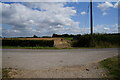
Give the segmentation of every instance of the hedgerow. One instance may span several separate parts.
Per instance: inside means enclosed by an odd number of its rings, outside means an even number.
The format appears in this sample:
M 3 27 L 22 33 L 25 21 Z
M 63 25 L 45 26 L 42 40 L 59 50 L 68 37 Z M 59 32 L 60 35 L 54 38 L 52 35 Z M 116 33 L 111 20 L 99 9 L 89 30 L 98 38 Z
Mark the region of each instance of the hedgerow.
M 88 35 L 82 35 L 78 37 L 76 38 L 78 39 L 73 40 L 72 46 L 75 47 L 106 47 L 119 46 L 120 45 L 119 40 L 120 42 L 120 35 L 105 34 L 95 34 L 91 35 L 87 34 Z
M 15 46 L 18 47 L 16 46 L 21 47 L 53 47 L 54 45 L 54 40 L 2 40 L 2 46 Z

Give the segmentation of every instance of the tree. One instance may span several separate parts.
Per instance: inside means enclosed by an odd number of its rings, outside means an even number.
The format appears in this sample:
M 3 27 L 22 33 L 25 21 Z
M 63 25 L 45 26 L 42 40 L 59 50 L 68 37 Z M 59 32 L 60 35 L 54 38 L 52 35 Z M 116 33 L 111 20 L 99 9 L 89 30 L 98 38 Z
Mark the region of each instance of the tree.
M 34 35 L 33 38 L 38 38 L 38 36 Z
M 52 37 L 58 37 L 58 35 L 57 34 L 53 34 Z

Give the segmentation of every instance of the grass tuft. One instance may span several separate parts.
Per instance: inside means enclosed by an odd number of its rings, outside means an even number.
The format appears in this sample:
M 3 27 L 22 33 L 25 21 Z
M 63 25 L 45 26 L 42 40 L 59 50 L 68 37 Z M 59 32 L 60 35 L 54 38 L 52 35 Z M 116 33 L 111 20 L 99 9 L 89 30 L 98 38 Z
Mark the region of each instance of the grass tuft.
M 119 66 L 120 62 L 118 59 L 120 58 L 116 57 L 111 57 L 113 58 L 109 58 L 104 60 L 100 62 L 101 66 L 105 68 L 109 71 L 108 75 L 108 79 L 109 78 L 119 79 L 120 80 L 119 74 L 120 76 L 120 70 Z
M 9 73 L 11 70 L 6 68 L 3 68 L 2 71 L 2 78 L 10 78 Z

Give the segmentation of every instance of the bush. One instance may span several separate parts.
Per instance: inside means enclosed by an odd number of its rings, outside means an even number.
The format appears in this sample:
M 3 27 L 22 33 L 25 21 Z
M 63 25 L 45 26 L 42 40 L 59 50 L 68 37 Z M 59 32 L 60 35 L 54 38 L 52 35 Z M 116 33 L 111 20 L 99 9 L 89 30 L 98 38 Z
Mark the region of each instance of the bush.
M 98 34 L 90 35 L 86 34 L 88 35 L 82 35 L 76 38 L 75 39 L 77 40 L 73 41 L 72 46 L 75 47 L 108 47 L 119 46 L 120 36 L 116 34 L 112 35 L 114 34 Z
M 52 40 L 2 40 L 2 46 L 10 46 L 23 47 L 53 47 L 54 45 L 54 41 Z
M 74 42 L 73 42 L 72 46 L 75 47 L 94 47 L 95 45 L 94 40 L 93 42 L 93 37 L 89 35 L 83 35 L 85 36 L 81 36 Z

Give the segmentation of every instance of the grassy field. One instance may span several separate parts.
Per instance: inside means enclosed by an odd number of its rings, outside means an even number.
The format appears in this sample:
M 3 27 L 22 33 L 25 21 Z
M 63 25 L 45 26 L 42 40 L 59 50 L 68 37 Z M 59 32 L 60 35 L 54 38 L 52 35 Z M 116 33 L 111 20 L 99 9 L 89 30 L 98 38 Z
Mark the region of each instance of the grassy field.
M 63 39 L 68 40 L 72 40 L 74 38 L 72 37 L 66 37 Z
M 110 78 L 119 79 L 120 80 L 120 79 L 119 74 L 120 76 L 120 70 L 119 66 L 120 62 L 118 58 L 119 57 L 112 57 L 114 58 L 109 58 L 104 60 L 100 62 L 101 66 L 107 69 L 108 71 L 108 78 Z

